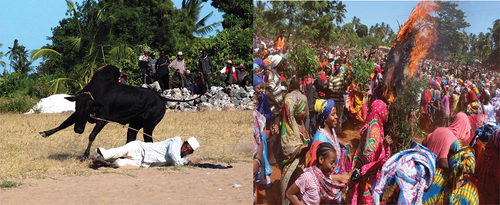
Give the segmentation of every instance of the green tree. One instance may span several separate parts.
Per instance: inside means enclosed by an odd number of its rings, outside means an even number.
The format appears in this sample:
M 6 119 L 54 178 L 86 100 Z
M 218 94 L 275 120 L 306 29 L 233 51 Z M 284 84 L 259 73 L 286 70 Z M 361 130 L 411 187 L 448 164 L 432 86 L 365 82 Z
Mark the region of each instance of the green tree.
M 359 37 L 361 38 L 369 36 L 368 35 L 368 27 L 366 25 L 362 24 L 361 23 L 358 27 L 357 25 L 357 29 L 356 32 L 358 36 Z
M 8 46 L 9 50 L 5 55 L 9 55 L 10 65 L 10 67 L 14 69 L 14 72 L 26 74 L 32 70 L 30 66 L 32 63 L 29 58 L 28 54 L 28 50 L 26 50 L 25 46 L 19 45 L 17 38 L 16 40 L 15 38 L 13 47 L 9 47 Z
M 340 1 L 336 3 L 335 14 L 335 20 L 337 24 L 337 28 L 339 24 L 343 23 L 343 21 L 346 17 L 345 16 L 346 11 L 347 13 L 346 7 L 347 6 L 343 4 L 342 1 Z
M 201 35 L 201 36 L 205 35 L 214 30 L 214 28 L 218 26 L 221 22 L 215 22 L 209 25 L 206 25 L 206 21 L 212 16 L 214 12 L 213 11 L 208 14 L 202 18 L 200 19 L 199 20 L 200 11 L 204 7 L 200 5 L 205 1 L 195 0 L 183 0 L 182 3 L 182 9 L 187 12 L 188 16 L 188 18 L 194 22 L 196 26 L 194 32 L 197 35 Z
M 493 22 L 493 28 L 489 28 L 489 30 L 492 34 L 493 44 L 493 48 L 488 58 L 488 64 L 493 68 L 498 71 L 500 71 L 500 19 L 498 19 Z
M 471 25 L 465 21 L 465 15 L 463 11 L 457 8 L 459 4 L 446 1 L 443 1 L 438 3 L 440 7 L 437 17 L 434 16 L 437 27 L 437 34 L 438 38 L 436 46 L 434 53 L 442 57 L 445 57 L 451 54 L 455 54 L 459 52 L 460 46 L 464 44 L 465 40 L 463 33 L 463 29 Z
M 224 17 L 223 23 L 222 21 L 223 28 L 238 27 L 243 29 L 248 28 L 252 28 L 253 22 L 253 6 L 251 0 L 236 0 L 232 1 L 218 0 L 212 0 L 211 6 L 218 8 L 220 12 L 224 12 L 223 19 Z
M 3 61 L 0 61 L 0 66 L 5 67 L 6 65 L 7 64 Z M 2 53 L 4 52 L 0 52 L 0 58 L 3 58 L 1 57 L 6 56 Z M 0 44 L 0 48 L 2 45 L 3 44 Z

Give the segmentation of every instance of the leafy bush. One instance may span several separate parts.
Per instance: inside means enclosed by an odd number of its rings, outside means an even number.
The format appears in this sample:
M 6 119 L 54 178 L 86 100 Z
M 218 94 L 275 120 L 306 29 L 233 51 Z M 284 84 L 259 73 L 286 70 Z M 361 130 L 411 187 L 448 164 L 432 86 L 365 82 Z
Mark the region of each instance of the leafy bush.
M 318 62 L 317 64 L 317 59 L 315 51 L 311 48 L 307 46 L 296 46 L 290 54 L 288 58 L 292 66 L 296 69 L 298 78 L 302 78 L 304 76 L 308 76 L 310 77 L 317 72 Z
M 393 154 L 409 148 L 415 136 L 416 137 L 424 137 L 424 131 L 419 128 L 418 121 L 420 118 L 420 112 L 418 112 L 420 105 L 417 98 L 420 93 L 422 93 L 423 89 L 426 85 L 426 81 L 419 79 L 412 79 L 407 81 L 406 86 L 402 94 L 397 96 L 394 102 L 389 106 L 388 121 L 386 124 L 385 134 L 391 136 L 394 143 L 391 145 L 391 151 Z
M 14 188 L 19 186 L 23 184 L 22 183 L 18 183 L 11 181 L 7 180 L 3 180 L 1 184 L 0 182 L 0 188 Z
M 0 113 L 23 113 L 29 111 L 32 107 L 38 103 L 38 99 L 27 96 L 16 95 L 16 96 L 9 98 L 4 97 L 0 98 Z
M 353 83 L 357 85 L 361 92 L 362 91 L 368 91 L 370 83 L 370 75 L 374 70 L 375 66 L 373 60 L 367 61 L 359 55 L 357 55 L 354 59 L 350 61 L 350 63 L 351 69 L 347 69 L 346 73 L 344 75 L 344 85 L 351 85 L 351 83 Z

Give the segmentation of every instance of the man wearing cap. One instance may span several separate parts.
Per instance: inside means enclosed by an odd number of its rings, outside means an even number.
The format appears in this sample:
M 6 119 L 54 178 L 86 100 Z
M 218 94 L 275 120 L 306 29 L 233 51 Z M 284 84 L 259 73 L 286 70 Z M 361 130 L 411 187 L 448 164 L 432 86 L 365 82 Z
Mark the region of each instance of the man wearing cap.
M 232 61 L 228 59 L 226 67 L 224 67 L 218 74 L 217 79 L 217 83 L 219 86 L 221 81 L 222 81 L 226 83 L 226 86 L 230 84 L 236 84 L 237 82 L 237 78 L 236 69 L 233 65 Z M 223 76 L 222 74 L 227 74 L 227 76 Z
M 147 83 L 146 82 L 146 76 L 148 72 L 147 73 L 148 67 L 148 52 L 149 52 L 148 48 L 146 48 L 142 51 L 144 52 L 143 55 L 140 56 L 139 59 L 138 63 L 136 65 L 140 68 L 142 72 L 143 84 Z
M 175 73 L 175 70 L 179 70 L 182 75 L 184 74 L 185 68 L 185 63 L 183 59 L 182 60 L 183 54 L 182 52 L 178 52 L 177 57 L 173 62 L 169 64 L 169 66 Z
M 153 71 L 153 72 L 156 76 L 157 71 L 156 70 L 156 64 L 157 60 L 155 59 L 155 55 L 156 55 L 153 51 L 151 58 L 148 63 L 148 66 L 149 70 Z
M 194 136 L 183 142 L 179 136 L 177 136 L 160 142 L 153 143 L 151 142 L 133 141 L 128 143 L 124 146 L 107 150 L 101 147 L 97 148 L 98 157 L 94 158 L 94 163 L 110 165 L 115 168 L 121 167 L 127 165 L 147 168 L 151 166 L 178 165 L 184 165 L 188 164 L 187 156 L 193 153 L 200 145 Z
M 265 93 L 268 99 L 269 103 L 271 107 L 272 116 L 271 120 L 266 121 L 266 125 L 271 131 L 270 137 L 268 140 L 268 147 L 270 148 L 269 157 L 269 161 L 272 165 L 276 163 L 278 146 L 281 141 L 279 131 L 279 124 L 281 119 L 280 115 L 283 104 L 283 98 L 281 86 L 281 78 L 279 73 L 283 72 L 286 67 L 287 63 L 285 59 L 278 55 L 272 57 L 271 61 L 265 71 L 265 76 L 267 77 L 267 81 L 265 89 Z

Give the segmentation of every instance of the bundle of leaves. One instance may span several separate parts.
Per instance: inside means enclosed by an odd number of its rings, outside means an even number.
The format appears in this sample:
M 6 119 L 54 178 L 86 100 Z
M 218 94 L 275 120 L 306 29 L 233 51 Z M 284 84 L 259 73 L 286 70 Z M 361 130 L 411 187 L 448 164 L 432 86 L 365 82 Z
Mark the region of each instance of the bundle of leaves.
M 361 55 L 356 55 L 354 59 L 350 61 L 350 65 L 351 69 L 347 69 L 345 74 L 344 72 L 344 85 L 349 85 L 352 83 L 356 84 L 359 92 L 365 92 L 369 90 L 370 80 L 370 74 L 375 71 L 374 70 L 375 67 L 373 59 L 369 61 L 364 60 Z
M 316 53 L 313 49 L 308 47 L 309 46 L 303 46 L 299 45 L 299 46 L 294 47 L 292 52 L 289 55 L 288 59 L 292 66 L 295 67 L 297 73 L 297 77 L 309 76 L 310 77 L 317 72 L 317 68 L 318 66 Z
M 419 106 L 420 104 L 418 96 L 423 90 L 426 85 L 425 78 L 420 79 L 413 79 L 406 81 L 405 88 L 402 93 L 402 94 L 396 97 L 394 102 L 388 106 L 388 120 L 385 125 L 385 135 L 391 135 L 393 142 L 391 146 L 392 155 L 398 152 L 409 148 L 415 137 L 424 137 L 424 131 L 419 128 L 418 124 L 420 117 Z

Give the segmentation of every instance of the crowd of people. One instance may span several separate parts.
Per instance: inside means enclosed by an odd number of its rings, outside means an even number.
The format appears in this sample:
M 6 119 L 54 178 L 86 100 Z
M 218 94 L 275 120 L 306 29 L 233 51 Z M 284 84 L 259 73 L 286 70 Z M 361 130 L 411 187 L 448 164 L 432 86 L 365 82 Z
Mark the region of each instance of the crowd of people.
M 206 51 L 203 51 L 198 63 L 198 69 L 193 71 L 187 69 L 184 61 L 182 52 L 178 52 L 176 60 L 170 61 L 169 56 L 166 56 L 165 51 L 161 51 L 161 56 L 156 60 L 156 53 L 149 54 L 149 49 L 145 48 L 136 65 L 141 69 L 143 78 L 142 77 L 143 83 L 142 87 L 146 88 L 150 88 L 158 92 L 168 89 L 181 88 L 186 88 L 190 90 L 192 94 L 200 94 L 211 90 L 212 84 L 212 71 L 216 69 L 210 57 L 208 56 Z M 219 87 L 223 81 L 226 85 L 237 84 L 240 86 L 249 86 L 249 78 L 244 66 L 241 64 L 238 66 L 234 66 L 232 61 L 228 60 L 225 67 L 224 67 L 217 73 L 216 84 Z M 127 74 L 123 73 L 119 81 L 126 84 Z
M 500 203 L 499 148 L 500 87 L 498 83 L 499 73 L 486 70 L 479 66 L 471 66 L 427 59 L 420 61 L 415 77 L 429 82 L 420 95 L 422 117 L 418 120 L 429 134 L 421 143 L 413 142 L 410 148 L 397 153 L 391 153 L 392 138 L 384 133 L 384 126 L 389 115 L 388 105 L 377 91 L 381 86 L 388 53 L 374 47 L 368 50 L 312 45 L 305 42 L 299 45 L 285 42 L 284 30 L 273 40 L 254 36 L 254 64 L 253 68 L 254 104 L 254 203 L 258 202 L 259 190 L 279 186 L 280 204 L 338 204 L 342 203 L 361 204 L 395 203 L 402 204 L 457 204 Z M 318 72 L 313 76 L 285 76 L 287 69 L 297 70 L 287 60 L 288 53 L 296 46 L 310 46 L 317 51 Z M 354 55 L 374 63 L 368 90 L 359 90 L 355 81 L 346 86 L 344 78 L 353 68 L 350 63 Z M 342 131 L 342 125 L 345 120 L 362 123 L 358 148 L 354 147 L 348 142 L 337 137 Z M 281 172 L 280 184 L 272 184 L 270 177 L 273 165 Z M 396 181 L 397 187 L 383 199 L 384 194 L 389 187 L 393 187 Z M 349 154 L 352 149 L 356 150 L 354 155 Z

